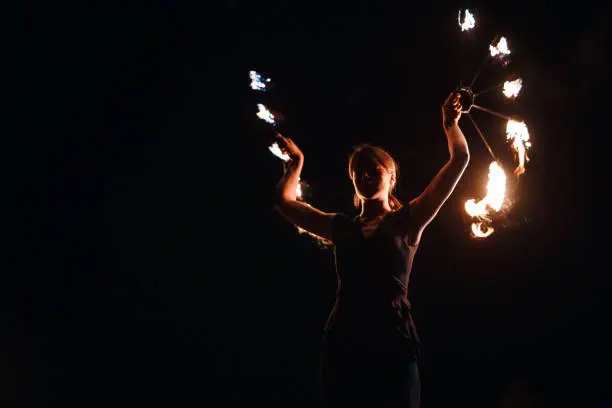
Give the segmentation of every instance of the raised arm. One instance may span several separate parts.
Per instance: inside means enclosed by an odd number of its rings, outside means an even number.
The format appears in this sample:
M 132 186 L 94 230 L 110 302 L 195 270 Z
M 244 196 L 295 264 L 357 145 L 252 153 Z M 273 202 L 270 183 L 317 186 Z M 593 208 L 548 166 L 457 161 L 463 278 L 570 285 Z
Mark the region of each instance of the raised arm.
M 276 209 L 289 221 L 295 225 L 311 233 L 327 240 L 332 240 L 332 224 L 335 213 L 325 213 L 301 201 L 297 200 L 297 192 L 296 192 L 304 162 L 304 155 L 291 139 L 282 136 L 278 134 L 278 143 L 281 150 L 289 155 L 290 159 L 287 165 L 286 171 L 278 185 L 276 191 Z
M 416 198 L 410 202 L 410 208 L 413 231 L 413 241 L 418 242 L 424 229 L 435 217 L 440 209 L 450 196 L 455 188 L 469 162 L 469 151 L 466 139 L 458 125 L 461 112 L 458 93 L 451 93 L 443 104 L 442 111 L 442 117 L 450 155 L 449 159 L 422 193 Z

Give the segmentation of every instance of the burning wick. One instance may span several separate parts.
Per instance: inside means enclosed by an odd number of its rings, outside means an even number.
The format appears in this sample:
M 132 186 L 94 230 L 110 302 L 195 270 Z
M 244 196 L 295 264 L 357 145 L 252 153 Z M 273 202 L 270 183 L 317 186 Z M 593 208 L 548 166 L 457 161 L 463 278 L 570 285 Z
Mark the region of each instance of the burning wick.
M 301 178 L 298 178 L 298 184 L 296 188 L 296 193 L 298 201 L 299 200 L 301 200 L 303 196 L 302 191 Z
M 481 222 L 478 223 L 473 223 L 471 229 L 474 236 L 478 238 L 485 238 L 493 234 L 494 230 L 495 229 Z
M 512 147 L 517 154 L 518 160 L 518 165 L 514 172 L 517 176 L 519 176 L 525 173 L 525 164 L 529 159 L 526 154 L 526 152 L 531 146 L 529 139 L 529 133 L 526 125 L 524 122 L 520 122 L 513 120 L 508 120 L 506 128 L 507 139 L 512 141 Z
M 270 82 L 270 78 L 266 78 L 263 82 L 260 74 L 255 71 L 250 71 L 249 74 L 251 81 L 250 87 L 254 90 L 261 91 L 265 91 L 267 85 L 265 84 Z
M 502 57 L 510 54 L 510 50 L 508 48 L 507 42 L 505 38 L 506 37 L 501 37 L 498 42 L 496 46 L 490 45 L 489 47 L 490 51 L 490 55 L 493 57 L 498 56 Z
M 503 87 L 503 93 L 506 97 L 511 98 L 517 97 L 522 87 L 522 80 L 523 79 L 519 78 L 513 81 L 505 81 Z
M 475 19 L 468 9 L 465 9 L 464 19 L 462 23 L 461 19 L 461 15 L 462 13 L 460 9 L 459 12 L 458 17 L 459 27 L 460 25 L 462 31 L 466 31 L 471 29 L 475 27 Z
M 278 157 L 285 162 L 289 161 L 291 157 L 287 154 L 282 152 L 282 151 L 276 142 L 274 142 L 270 147 L 269 145 L 269 150 L 277 157 Z M 298 184 L 296 188 L 296 191 L 297 199 L 300 200 L 303 198 L 303 189 L 301 181 L 301 178 L 298 178 Z
M 472 223 L 472 231 L 475 237 L 481 238 L 485 238 L 491 235 L 495 231 L 492 227 L 485 225 L 484 221 L 490 221 L 489 215 L 501 209 L 505 199 L 506 176 L 500 165 L 496 161 L 492 161 L 489 167 L 487 190 L 487 194 L 483 199 L 477 202 L 473 199 L 467 200 L 465 204 L 466 212 L 471 216 L 479 219 L 479 222 Z M 483 227 L 486 228 L 483 232 Z
M 285 162 L 290 160 L 290 158 L 288 154 L 282 152 L 282 151 L 276 142 L 274 142 L 270 147 L 269 145 L 269 150 L 276 156 L 285 161 Z
M 258 103 L 257 106 L 259 110 L 257 114 L 258 117 L 266 122 L 274 125 L 276 124 L 275 120 L 275 116 L 267 109 L 265 105 Z

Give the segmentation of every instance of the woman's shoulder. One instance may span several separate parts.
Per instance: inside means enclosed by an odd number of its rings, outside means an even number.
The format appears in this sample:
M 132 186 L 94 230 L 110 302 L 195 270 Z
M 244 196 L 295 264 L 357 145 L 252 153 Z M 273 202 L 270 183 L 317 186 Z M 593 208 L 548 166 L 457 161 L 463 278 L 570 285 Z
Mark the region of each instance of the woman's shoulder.
M 402 218 L 409 218 L 410 216 L 411 211 L 410 207 L 410 203 L 405 203 L 407 204 L 402 205 L 402 207 L 394 211 L 394 216 Z
M 356 217 L 347 214 L 342 212 L 334 214 L 333 218 L 332 239 L 333 243 L 337 243 L 345 239 L 350 236 L 353 231 L 355 225 Z
M 334 214 L 333 218 L 333 222 L 339 226 L 345 226 L 352 225 L 358 220 L 358 216 L 351 216 L 347 214 L 342 212 L 339 212 Z

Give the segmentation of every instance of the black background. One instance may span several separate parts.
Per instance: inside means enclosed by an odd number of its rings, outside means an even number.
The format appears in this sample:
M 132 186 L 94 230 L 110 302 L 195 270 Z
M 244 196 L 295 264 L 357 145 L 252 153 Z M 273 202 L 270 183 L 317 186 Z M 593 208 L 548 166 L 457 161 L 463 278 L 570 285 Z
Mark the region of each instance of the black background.
M 472 240 L 463 206 L 465 199 L 483 197 L 490 157 L 467 118 L 460 121 L 471 147 L 471 163 L 455 192 L 426 231 L 416 258 L 409 294 L 424 347 L 424 406 L 522 407 L 539 406 L 603 407 L 612 404 L 609 388 L 610 342 L 606 295 L 610 285 L 607 256 L 607 155 L 611 9 L 582 3 L 548 8 L 526 1 L 485 4 L 385 2 L 297 2 L 230 0 L 196 4 L 162 2 L 23 8 L 14 19 L 21 28 L 14 37 L 19 94 L 11 104 L 18 109 L 19 133 L 7 133 L 7 163 L 15 163 L 7 174 L 16 187 L 17 211 L 6 212 L 19 231 L 9 238 L 17 262 L 3 273 L 0 393 L 6 406 L 98 406 L 128 402 L 142 406 L 164 400 L 175 406 L 233 406 L 242 402 L 286 406 L 315 406 L 320 334 L 336 290 L 332 251 L 319 248 L 273 211 L 272 192 L 282 172 L 281 162 L 267 151 L 274 130 L 255 116 L 257 101 L 285 115 L 278 130 L 298 143 L 307 158 L 302 178 L 311 184 L 307 201 L 325 211 L 353 213 L 346 161 L 353 145 L 367 141 L 387 148 L 400 163 L 400 197 L 407 200 L 420 193 L 448 157 L 440 122 L 440 105 L 462 75 L 465 82 L 474 74 L 495 34 L 505 35 L 513 52 L 509 66 L 487 65 L 475 86 L 476 91 L 500 82 L 513 73 L 521 76 L 526 86 L 515 104 L 494 93 L 481 97 L 480 104 L 505 113 L 521 115 L 529 125 L 533 144 L 526 174 L 513 194 L 512 224 L 485 240 Z M 499 118 L 475 110 L 474 117 L 494 149 L 511 166 L 511 157 Z M 274 88 L 260 95 L 249 88 L 248 71 L 253 68 L 273 78 Z M 457 8 L 471 7 L 479 24 L 468 36 L 457 30 Z M 501 402 L 512 394 L 524 402 Z

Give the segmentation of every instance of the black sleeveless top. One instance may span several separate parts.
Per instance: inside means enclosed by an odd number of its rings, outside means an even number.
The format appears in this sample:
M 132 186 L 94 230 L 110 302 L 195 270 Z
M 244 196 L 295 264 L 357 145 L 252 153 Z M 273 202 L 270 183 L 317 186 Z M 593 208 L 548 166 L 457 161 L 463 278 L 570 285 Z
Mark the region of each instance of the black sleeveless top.
M 382 349 L 395 353 L 399 350 L 414 351 L 418 348 L 418 337 L 410 313 L 410 304 L 407 297 L 408 285 L 414 257 L 418 246 L 410 243 L 408 235 L 410 224 L 410 215 L 409 206 L 405 206 L 398 211 L 387 214 L 368 239 L 364 236 L 357 217 L 351 218 L 344 214 L 338 214 L 334 217 L 332 234 L 338 286 L 335 303 L 325 326 L 324 337 L 328 347 L 341 349 L 345 352 L 352 350 L 360 354 Z

